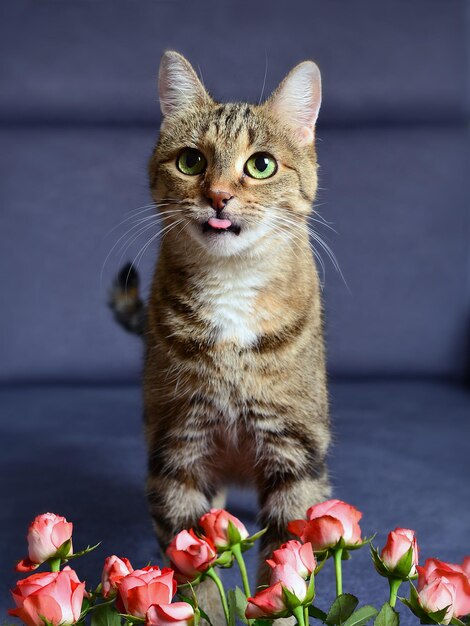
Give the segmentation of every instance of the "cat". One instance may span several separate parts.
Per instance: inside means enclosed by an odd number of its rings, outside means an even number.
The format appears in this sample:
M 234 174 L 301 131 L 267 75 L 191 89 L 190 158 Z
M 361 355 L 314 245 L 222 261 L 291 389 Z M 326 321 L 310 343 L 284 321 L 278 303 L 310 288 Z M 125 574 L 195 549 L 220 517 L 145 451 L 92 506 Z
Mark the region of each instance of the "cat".
M 138 293 L 138 277 L 130 267 L 122 271 L 111 300 L 118 320 L 129 329 L 142 334 L 145 340 L 144 395 L 146 441 L 148 445 L 148 501 L 160 545 L 165 546 L 180 529 L 195 526 L 200 516 L 210 509 L 218 491 L 233 481 L 256 487 L 260 504 L 259 523 L 268 529 L 262 539 L 259 582 L 266 582 L 265 558 L 289 537 L 285 526 L 290 519 L 303 517 L 308 506 L 330 497 L 330 487 L 325 461 L 330 439 L 321 300 L 319 281 L 309 241 L 308 221 L 317 187 L 317 161 L 315 147 L 315 127 L 321 100 L 320 69 L 310 60 L 295 66 L 264 104 L 220 104 L 211 98 L 188 61 L 174 50 L 163 54 L 159 73 L 159 94 L 163 120 L 158 141 L 149 163 L 150 188 L 164 229 L 146 313 Z

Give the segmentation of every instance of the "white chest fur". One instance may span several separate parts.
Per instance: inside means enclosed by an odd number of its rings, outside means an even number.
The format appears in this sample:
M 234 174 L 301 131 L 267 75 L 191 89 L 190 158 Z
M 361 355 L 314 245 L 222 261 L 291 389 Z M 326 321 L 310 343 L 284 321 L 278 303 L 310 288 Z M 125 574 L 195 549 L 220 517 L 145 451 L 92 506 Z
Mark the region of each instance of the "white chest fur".
M 205 282 L 204 289 L 205 306 L 211 325 L 215 327 L 216 334 L 218 341 L 232 341 L 243 347 L 253 344 L 257 338 L 257 328 L 259 328 L 258 312 L 255 307 L 255 302 L 260 289 L 264 286 L 266 279 L 265 274 L 259 269 L 231 264 L 226 266 L 214 268 Z

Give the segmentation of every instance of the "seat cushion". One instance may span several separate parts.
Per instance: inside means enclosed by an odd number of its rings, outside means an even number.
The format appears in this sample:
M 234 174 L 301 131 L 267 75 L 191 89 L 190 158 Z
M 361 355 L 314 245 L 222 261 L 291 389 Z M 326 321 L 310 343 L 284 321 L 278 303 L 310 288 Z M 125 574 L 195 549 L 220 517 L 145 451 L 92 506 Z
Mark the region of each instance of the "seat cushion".
M 6 590 L 15 583 L 16 577 L 10 566 L 25 554 L 25 532 L 31 517 L 47 510 L 62 514 L 75 523 L 74 544 L 77 550 L 101 539 L 103 543 L 96 551 L 74 563 L 80 576 L 92 587 L 97 584 L 104 557 L 113 553 L 130 558 L 136 567 L 159 559 L 144 496 L 145 450 L 142 431 L 140 389 L 133 386 L 43 386 L 16 386 L 0 388 L 0 402 L 3 418 L 0 428 L 0 477 L 3 505 L 0 510 L 0 549 L 4 565 L 0 573 L 0 610 L 2 614 L 11 603 Z M 468 497 L 470 416 L 470 393 L 464 389 L 431 381 L 413 382 L 387 381 L 361 382 L 336 381 L 331 384 L 334 441 L 329 462 L 335 497 L 348 501 L 363 511 L 362 530 L 367 537 L 378 530 L 374 544 L 384 544 L 386 532 L 399 526 L 417 530 L 422 560 L 434 556 L 450 561 L 458 561 L 469 551 L 468 526 L 470 503 Z M 363 602 L 383 602 L 386 597 L 386 582 L 374 573 L 366 548 L 344 564 L 344 590 L 359 595 Z M 229 495 L 228 508 L 253 530 L 256 526 L 256 497 L 252 491 L 232 490 Z M 318 606 L 325 608 L 332 597 L 332 568 L 329 562 L 318 578 Z M 253 551 L 248 554 L 250 574 L 254 579 L 255 555 Z M 234 569 L 225 573 L 229 584 L 239 583 Z M 404 624 L 416 623 L 404 609 Z

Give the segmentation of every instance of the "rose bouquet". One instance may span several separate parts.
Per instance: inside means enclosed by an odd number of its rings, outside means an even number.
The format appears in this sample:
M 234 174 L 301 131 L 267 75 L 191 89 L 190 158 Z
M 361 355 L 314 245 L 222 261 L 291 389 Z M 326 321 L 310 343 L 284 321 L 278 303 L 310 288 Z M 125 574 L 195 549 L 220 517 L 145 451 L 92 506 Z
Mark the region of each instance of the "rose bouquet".
M 398 626 L 397 600 L 413 612 L 422 624 L 450 624 L 464 626 L 470 611 L 470 557 L 466 557 L 460 566 L 429 558 L 421 567 L 418 561 L 418 547 L 414 531 L 402 528 L 391 531 L 381 552 L 371 544 L 373 538 L 363 539 L 359 522 L 363 515 L 354 507 L 338 500 L 331 500 L 309 507 L 305 519 L 290 521 L 288 531 L 297 538 L 288 541 L 273 552 L 267 563 L 270 572 L 269 583 L 252 594 L 243 555 L 265 531 L 250 536 L 244 525 L 227 511 L 214 509 L 201 517 L 197 528 L 182 530 L 170 544 L 166 552 L 172 567 L 150 565 L 135 570 L 128 559 L 114 555 L 106 557 L 99 585 L 88 590 L 68 562 L 93 550 L 97 545 L 74 553 L 72 542 L 73 525 L 64 518 L 50 513 L 37 516 L 28 530 L 28 556 L 17 563 L 16 570 L 25 574 L 43 565 L 48 569 L 19 580 L 12 594 L 16 607 L 8 611 L 28 626 L 65 626 L 89 622 L 92 626 L 197 626 L 201 618 L 211 625 L 211 618 L 198 603 L 198 585 L 205 579 L 217 587 L 227 626 L 234 626 L 237 619 L 249 626 L 267 626 L 278 618 L 291 617 L 300 626 L 316 622 L 330 626 L 364 626 L 374 619 L 374 626 Z M 379 610 L 371 605 L 358 607 L 359 601 L 354 595 L 343 592 L 342 565 L 351 552 L 369 544 L 375 570 L 389 582 L 389 600 Z M 336 577 L 336 599 L 326 611 L 319 607 L 315 591 L 315 579 L 331 557 Z M 236 563 L 240 571 L 242 588 L 225 590 L 217 570 L 230 567 Z M 399 588 L 405 582 L 409 587 L 408 597 L 398 597 Z

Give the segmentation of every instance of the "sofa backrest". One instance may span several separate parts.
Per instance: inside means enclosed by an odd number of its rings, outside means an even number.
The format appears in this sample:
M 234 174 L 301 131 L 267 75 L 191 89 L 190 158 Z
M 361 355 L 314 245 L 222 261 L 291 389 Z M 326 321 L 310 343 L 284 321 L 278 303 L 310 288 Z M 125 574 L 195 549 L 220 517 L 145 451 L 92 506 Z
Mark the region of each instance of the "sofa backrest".
M 469 99 L 467 59 L 470 27 L 465 0 L 401 0 L 384 4 L 371 0 L 299 0 L 262 2 L 201 0 L 197 3 L 159 2 L 152 0 L 3 0 L 0 10 L 0 120 L 2 187 L 0 191 L 3 359 L 0 363 L 0 380 L 133 381 L 139 375 L 141 344 L 115 326 L 106 307 L 107 289 L 120 264 L 119 244 L 107 260 L 100 285 L 100 274 L 108 252 L 131 222 L 126 222 L 106 236 L 132 210 L 149 202 L 145 166 L 158 131 L 159 115 L 154 78 L 162 50 L 176 47 L 200 68 L 205 84 L 218 100 L 258 100 L 269 93 L 296 62 L 313 57 L 323 70 L 324 98 L 317 135 L 321 169 L 318 211 L 339 233 L 318 222 L 312 222 L 335 253 L 345 282 L 325 255 L 326 326 L 330 372 L 347 376 L 418 375 L 462 377 L 469 356 L 470 296 L 470 192 L 467 184 Z M 152 248 L 141 263 L 144 285 L 148 284 L 155 253 Z M 121 259 L 135 256 L 146 239 L 137 239 Z

